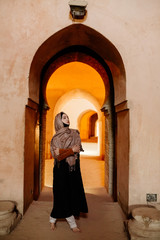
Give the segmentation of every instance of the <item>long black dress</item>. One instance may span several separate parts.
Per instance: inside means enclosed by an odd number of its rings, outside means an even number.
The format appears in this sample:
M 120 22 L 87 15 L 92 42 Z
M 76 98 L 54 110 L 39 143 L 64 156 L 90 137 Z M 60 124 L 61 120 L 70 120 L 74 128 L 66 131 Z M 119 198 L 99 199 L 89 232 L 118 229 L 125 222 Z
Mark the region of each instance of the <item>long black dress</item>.
M 54 218 L 66 218 L 72 216 L 70 215 L 79 216 L 80 212 L 87 213 L 88 209 L 85 195 L 82 180 L 80 168 L 79 154 L 77 159 L 76 162 L 75 171 L 71 171 L 69 170 L 69 166 L 65 159 L 61 160 L 60 162 L 55 164 L 53 171 L 53 208 L 51 213 L 51 217 Z

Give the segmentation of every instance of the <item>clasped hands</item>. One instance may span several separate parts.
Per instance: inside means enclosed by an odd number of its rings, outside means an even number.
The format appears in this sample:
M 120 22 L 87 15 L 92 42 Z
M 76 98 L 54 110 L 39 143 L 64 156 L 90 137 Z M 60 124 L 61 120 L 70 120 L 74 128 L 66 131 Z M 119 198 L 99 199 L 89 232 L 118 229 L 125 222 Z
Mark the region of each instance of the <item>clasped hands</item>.
M 80 146 L 78 145 L 74 145 L 72 148 L 73 152 L 78 153 L 80 152 Z
M 74 145 L 73 147 L 72 145 L 72 149 L 74 153 L 79 153 L 80 151 L 80 146 L 78 145 Z M 54 151 L 57 156 L 59 155 L 59 148 L 56 148 Z

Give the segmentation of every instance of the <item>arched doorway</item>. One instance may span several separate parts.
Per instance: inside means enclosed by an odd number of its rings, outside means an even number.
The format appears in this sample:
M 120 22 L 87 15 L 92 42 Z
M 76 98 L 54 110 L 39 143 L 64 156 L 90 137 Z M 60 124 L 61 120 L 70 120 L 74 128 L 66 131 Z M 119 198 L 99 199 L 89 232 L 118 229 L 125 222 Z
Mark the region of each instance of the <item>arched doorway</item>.
M 100 156 L 99 157 L 99 158 L 104 159 L 104 140 L 102 144 L 102 138 L 104 138 L 104 134 L 102 134 L 102 126 L 103 128 L 103 133 L 104 131 L 104 119 L 103 114 L 101 111 L 101 106 L 103 103 L 105 97 L 104 88 L 102 85 L 103 80 L 102 80 L 99 75 L 99 78 L 97 78 L 98 73 L 96 76 L 95 74 L 95 79 L 93 82 L 93 74 L 92 76 L 92 80 L 93 86 L 96 80 L 97 82 L 96 86 L 100 85 L 99 86 L 99 87 L 103 92 L 101 100 L 100 98 L 101 105 L 94 95 L 88 92 L 88 88 L 92 90 L 93 90 L 89 83 L 88 87 L 86 87 L 87 83 L 86 82 L 88 78 L 83 81 L 79 80 L 83 83 L 79 84 L 78 83 L 80 89 L 74 88 L 70 91 L 64 92 L 65 91 L 64 87 L 62 93 L 61 91 L 58 90 L 60 96 L 59 97 L 54 106 L 53 104 L 53 100 L 49 101 L 49 106 L 51 107 L 52 113 L 52 123 L 53 123 L 55 115 L 63 109 L 65 112 L 64 107 L 65 103 L 72 101 L 76 102 L 79 107 L 79 108 L 74 109 L 74 118 L 71 122 L 71 123 L 75 122 L 74 123 L 71 127 L 79 129 L 81 135 L 82 132 L 82 135 L 84 130 L 80 129 L 80 121 L 82 117 L 86 112 L 87 111 L 86 106 L 90 109 L 94 110 L 97 114 L 98 120 L 97 118 L 98 124 L 99 136 L 97 144 L 97 148 L 98 148 L 96 155 Z M 54 133 L 53 124 L 48 127 L 47 126 L 48 140 L 50 141 L 51 138 Z M 69 108 L 67 112 L 68 114 L 69 112 L 69 116 L 72 116 L 72 107 Z M 54 86 L 57 91 L 58 86 L 54 78 Z M 73 85 L 68 82 L 67 85 L 71 84 L 70 88 L 74 87 Z M 76 65 L 72 62 L 72 66 Z M 59 78 L 59 82 L 63 84 Z M 53 90 L 51 90 L 52 94 L 54 94 Z M 88 65 L 86 69 L 90 68 Z M 76 87 L 77 85 L 78 79 L 76 82 Z M 84 87 L 85 91 L 81 88 Z M 77 63 L 81 65 L 80 66 L 83 64 Z M 71 76 L 70 72 L 69 75 Z M 101 85 L 100 83 L 101 80 Z M 83 100 L 83 105 L 82 103 Z M 83 134 L 82 137 L 83 139 Z
M 43 142 L 43 135 L 45 131 L 45 112 L 48 107 L 46 103 L 45 90 L 47 82 L 49 77 L 58 67 L 67 62 L 76 61 L 84 62 L 91 65 L 101 75 L 108 92 L 106 90 L 106 99 L 102 108 L 106 118 L 105 122 L 106 124 L 105 131 L 108 144 L 106 147 L 105 159 L 106 163 L 106 176 L 109 180 L 108 186 L 106 186 L 109 193 L 116 199 L 118 193 L 118 199 L 125 211 L 127 211 L 128 205 L 128 173 L 129 151 L 129 117 L 126 99 L 126 85 L 124 65 L 121 57 L 118 51 L 110 41 L 94 30 L 82 24 L 75 24 L 63 29 L 52 36 L 41 45 L 37 51 L 33 59 L 30 70 L 29 81 L 29 99 L 27 109 L 31 109 L 37 113 L 30 117 L 31 118 L 31 122 L 38 125 L 39 115 L 40 117 L 41 138 L 40 143 L 40 161 L 38 161 L 38 154 L 36 149 L 32 147 L 36 153 L 37 158 L 34 158 L 32 153 L 33 163 L 33 168 L 35 179 L 35 183 L 39 182 L 43 184 L 43 151 L 44 147 Z M 27 196 L 31 193 L 29 188 L 24 194 L 24 211 L 32 198 Z M 34 199 L 36 199 L 40 190 L 39 184 L 35 184 L 33 190 L 35 193 Z M 25 161 L 27 161 L 28 156 L 27 147 L 29 142 L 26 134 L 25 147 Z M 28 176 L 28 171 L 26 167 L 24 170 L 27 173 L 23 175 Z M 27 120 L 26 122 L 26 133 L 27 131 Z M 35 138 L 34 132 L 31 136 Z M 123 170 L 123 177 L 121 178 L 121 174 Z M 123 130 L 125 128 L 125 136 Z M 28 115 L 26 114 L 27 119 Z
M 42 76 L 42 77 L 41 100 L 43 100 L 42 107 L 45 106 L 43 105 L 48 106 L 46 95 L 46 87 L 48 82 L 50 78 L 57 70 L 62 68 L 62 66 L 66 66 L 70 63 L 75 62 L 84 63 L 90 66 L 101 76 L 101 80 L 103 83 L 105 90 L 104 98 L 102 103 L 98 107 L 99 115 L 102 115 L 102 112 L 100 110 L 102 106 L 106 103 L 108 104 L 108 108 L 110 112 L 111 120 L 110 124 L 112 125 L 112 117 L 113 119 L 112 113 L 113 103 L 112 105 L 113 93 L 113 89 L 114 88 L 110 87 L 109 79 L 111 76 L 110 71 L 107 66 L 99 56 L 99 60 L 98 57 L 94 52 L 87 48 L 83 46 L 74 46 L 63 50 L 60 52 L 52 59 L 47 63 L 43 69 Z M 112 167 L 109 171 L 109 175 L 107 170 L 106 174 L 106 188 L 109 193 L 109 194 L 113 195 L 113 179 L 111 182 L 113 172 L 113 164 L 109 166 Z M 106 164 L 109 160 L 108 159 L 110 158 L 110 161 L 113 161 L 114 148 L 113 144 L 114 140 L 114 138 L 113 134 L 109 136 L 110 140 L 106 138 L 107 143 L 108 142 L 112 142 L 112 147 L 106 155 L 105 153 L 106 159 L 107 157 Z M 41 124 L 43 129 L 45 129 L 46 119 L 44 119 L 46 114 L 42 114 L 43 116 L 43 121 Z M 44 180 L 45 178 L 42 171 L 42 187 L 44 184 Z M 102 125 L 102 122 L 101 117 L 98 118 Z M 69 93 L 73 96 L 75 96 L 73 92 Z M 59 100 L 57 101 L 65 102 L 65 100 Z M 42 135 L 45 136 L 45 132 L 43 132 Z M 101 145 L 99 141 L 98 146 L 102 146 Z M 98 138 L 102 141 L 102 137 Z M 84 81 L 84 85 L 87 85 L 87 81 L 86 84 Z M 44 142 L 44 138 L 43 137 L 42 142 Z M 83 92 L 83 96 L 85 97 L 85 95 Z M 42 159 L 42 162 L 44 162 L 44 159 Z M 45 149 L 43 149 L 44 153 Z M 109 157 L 109 153 L 110 151 L 110 155 Z M 92 89 L 91 85 L 90 88 Z M 110 185 L 109 183 L 110 180 Z
M 62 66 L 53 73 L 48 82 L 46 92 L 47 101 L 50 108 L 47 112 L 46 117 L 46 136 L 45 143 L 46 141 L 45 154 L 45 178 L 44 186 L 51 187 L 53 183 L 53 160 L 50 153 L 50 144 L 52 136 L 55 132 L 54 127 L 54 120 L 56 114 L 62 111 L 68 114 L 70 121 L 70 127 L 78 129 L 82 135 L 81 137 L 82 145 L 84 152 L 81 152 L 81 159 L 80 163 L 81 167 L 81 172 L 83 179 L 84 187 L 87 188 L 104 187 L 104 161 L 102 155 L 102 153 L 104 157 L 104 150 L 100 144 L 102 144 L 102 130 L 104 133 L 104 118 L 103 114 L 100 110 L 101 106 L 99 102 L 103 103 L 105 95 L 104 94 L 104 88 L 103 81 L 100 77 L 95 70 L 88 65 L 78 62 L 72 62 Z M 97 141 L 95 142 L 93 137 L 87 140 L 83 133 L 90 131 L 89 125 L 95 124 L 95 122 L 89 124 L 89 119 L 86 119 L 87 123 L 83 118 L 82 120 L 84 114 L 89 111 L 91 113 L 91 117 L 96 111 L 97 117 Z M 97 94 L 94 97 L 94 91 Z M 98 86 L 99 88 L 99 94 L 98 91 Z M 90 90 L 92 94 L 89 93 Z M 97 101 L 97 97 L 99 97 Z M 90 81 L 92 84 L 91 86 Z M 84 140 L 83 135 L 85 138 Z
M 98 139 L 97 134 L 97 130 L 96 132 L 97 126 L 98 115 L 95 111 L 91 110 L 88 110 L 88 111 L 84 113 L 81 117 L 80 122 L 80 127 L 81 139 L 84 140 L 90 141 L 92 140 L 96 142 L 97 142 Z M 84 125 L 85 127 L 82 126 Z

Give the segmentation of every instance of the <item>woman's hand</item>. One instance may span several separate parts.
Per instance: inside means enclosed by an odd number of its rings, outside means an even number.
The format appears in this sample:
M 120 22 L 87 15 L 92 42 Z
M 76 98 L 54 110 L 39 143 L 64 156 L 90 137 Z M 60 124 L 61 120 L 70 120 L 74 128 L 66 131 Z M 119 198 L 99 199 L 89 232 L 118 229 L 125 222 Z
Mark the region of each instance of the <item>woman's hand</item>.
M 56 148 L 54 151 L 57 157 L 59 154 L 59 148 Z
M 78 145 L 74 145 L 72 148 L 73 152 L 75 152 L 79 153 L 80 151 L 80 146 Z

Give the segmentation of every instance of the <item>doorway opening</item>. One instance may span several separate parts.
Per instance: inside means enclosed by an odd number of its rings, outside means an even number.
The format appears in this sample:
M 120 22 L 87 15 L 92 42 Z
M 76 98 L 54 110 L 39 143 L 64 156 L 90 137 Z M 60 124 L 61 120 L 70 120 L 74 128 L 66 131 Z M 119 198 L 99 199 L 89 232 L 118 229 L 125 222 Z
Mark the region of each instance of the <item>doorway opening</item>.
M 92 67 L 85 63 L 74 61 L 61 66 L 49 78 L 46 90 L 46 95 L 47 103 L 50 108 L 47 112 L 46 117 L 46 127 L 45 162 L 44 185 L 52 187 L 53 181 L 52 182 L 53 175 L 52 169 L 53 167 L 53 160 L 50 153 L 50 145 L 51 139 L 54 133 L 54 118 L 56 114 L 62 111 L 68 114 L 71 124 L 71 128 L 79 129 L 81 137 L 84 151 L 81 154 L 81 161 L 82 175 L 85 187 L 104 187 L 104 140 L 102 136 L 104 132 L 104 115 L 100 110 L 105 98 L 105 87 L 101 76 Z M 87 162 L 91 165 L 88 169 Z M 89 169 L 90 174 L 87 173 Z
M 63 50 L 47 63 L 44 69 L 43 68 L 41 91 L 41 123 L 42 129 L 41 136 L 41 142 L 48 142 L 46 147 L 48 156 L 49 144 L 54 133 L 53 119 L 58 112 L 63 111 L 67 113 L 72 118 L 70 122 L 73 123 L 72 128 L 78 128 L 80 131 L 80 125 L 79 127 L 81 117 L 85 112 L 94 111 L 97 113 L 97 131 L 98 135 L 97 139 L 97 143 L 90 137 L 90 142 L 84 141 L 83 144 L 86 150 L 82 156 L 95 158 L 99 160 L 104 160 L 103 165 L 104 170 L 100 177 L 104 179 L 102 184 L 106 187 L 108 194 L 113 195 L 113 164 L 111 165 L 112 169 L 108 170 L 107 167 L 109 158 L 113 158 L 110 160 L 114 162 L 114 140 L 113 127 L 110 128 L 111 134 L 108 131 L 105 138 L 105 117 L 101 109 L 107 102 L 110 115 L 110 121 L 109 125 L 113 125 L 113 88 L 109 81 L 111 75 L 104 62 L 99 59 L 97 61 L 98 56 L 88 48 L 81 46 L 75 46 Z M 41 185 L 45 186 L 45 174 L 47 175 L 43 167 L 41 170 Z M 106 155 L 105 153 L 105 145 L 109 146 L 109 142 L 113 143 Z M 92 114 L 88 120 L 96 122 L 96 115 Z M 47 162 L 42 154 L 41 158 L 42 166 L 44 166 Z M 86 131 L 84 123 L 83 127 L 83 131 Z M 92 169 L 93 174 L 97 172 Z M 42 152 L 46 152 L 44 147 Z M 47 122 L 51 123 L 48 126 Z
M 100 76 L 105 87 L 105 98 L 103 104 L 98 108 L 104 118 L 104 124 L 105 126 L 102 137 L 104 146 L 105 180 L 108 184 L 105 186 L 110 195 L 119 201 L 124 211 L 127 212 L 128 206 L 128 181 L 129 151 L 129 110 L 127 106 L 126 95 L 126 79 L 124 65 L 121 57 L 115 46 L 106 38 L 96 31 L 82 24 L 74 24 L 63 29 L 56 33 L 48 39 L 40 46 L 35 55 L 32 62 L 29 75 L 29 95 L 28 104 L 26 107 L 26 127 L 24 163 L 24 212 L 33 199 L 37 199 L 42 188 L 44 186 L 45 146 L 47 112 L 49 108 L 49 104 L 47 103 L 46 90 L 47 84 L 52 74 L 65 65 L 77 62 L 86 64 L 94 69 Z M 30 127 L 28 123 L 32 124 L 33 129 L 40 129 L 40 140 L 35 142 L 35 132 L 30 136 L 27 133 Z M 32 162 L 32 170 L 25 167 L 30 158 Z M 84 111 L 77 121 L 79 125 L 83 120 Z M 98 111 L 91 109 L 87 109 L 87 111 L 95 111 L 99 118 Z M 96 124 L 95 115 L 90 121 L 95 122 L 94 127 Z M 28 188 L 26 179 L 30 179 L 30 184 Z M 70 89 L 70 92 L 74 91 L 79 89 Z M 30 137 L 33 139 L 31 147 Z M 34 143 L 36 142 L 36 147 Z

